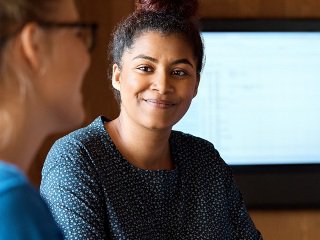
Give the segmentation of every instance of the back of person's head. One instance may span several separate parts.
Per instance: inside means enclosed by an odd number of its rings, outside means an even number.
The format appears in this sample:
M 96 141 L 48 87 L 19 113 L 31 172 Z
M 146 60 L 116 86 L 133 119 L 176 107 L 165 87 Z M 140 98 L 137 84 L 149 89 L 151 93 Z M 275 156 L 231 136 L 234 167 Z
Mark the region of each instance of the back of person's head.
M 88 51 L 91 46 L 89 42 L 93 39 L 92 24 L 87 24 L 79 21 L 79 15 L 74 0 L 0 0 L 0 134 L 0 150 L 9 142 L 18 137 L 19 132 L 18 127 L 22 128 L 27 115 L 30 122 L 38 118 L 43 124 L 38 125 L 36 131 L 45 131 L 49 134 L 59 131 L 65 131 L 84 120 L 84 110 L 81 103 L 81 85 L 84 74 L 88 68 L 90 61 Z M 81 34 L 85 32 L 92 34 Z
M 1 86 L 4 84 L 2 75 L 8 71 L 8 66 L 9 62 L 4 59 L 6 56 L 6 51 L 10 46 L 11 40 L 23 27 L 23 26 L 29 22 L 47 19 L 49 17 L 54 14 L 57 7 L 57 2 L 60 2 L 61 0 L 4 0 L 0 0 L 0 61 Z
M 123 53 L 132 47 L 135 41 L 141 34 L 152 31 L 158 32 L 165 35 L 174 34 L 181 34 L 189 44 L 193 51 L 194 55 L 197 60 L 197 74 L 200 75 L 202 69 L 204 56 L 203 43 L 196 20 L 196 16 L 198 8 L 198 0 L 136 0 L 136 11 L 123 21 L 119 23 L 114 32 L 112 40 L 109 47 L 111 62 L 117 64 L 121 69 L 121 64 Z M 114 89 L 115 96 L 118 102 L 120 102 L 120 95 L 118 91 Z
M 27 70 L 15 56 L 11 50 L 14 37 L 23 27 L 28 22 L 46 18 L 54 12 L 56 6 L 57 0 L 0 0 L 0 129 L 1 133 L 0 142 L 0 147 L 12 138 L 13 131 L 12 131 L 15 126 L 11 123 L 13 117 L 19 117 L 19 108 L 16 108 L 17 104 L 23 104 L 26 88 L 25 84 L 28 82 L 22 80 L 28 76 Z

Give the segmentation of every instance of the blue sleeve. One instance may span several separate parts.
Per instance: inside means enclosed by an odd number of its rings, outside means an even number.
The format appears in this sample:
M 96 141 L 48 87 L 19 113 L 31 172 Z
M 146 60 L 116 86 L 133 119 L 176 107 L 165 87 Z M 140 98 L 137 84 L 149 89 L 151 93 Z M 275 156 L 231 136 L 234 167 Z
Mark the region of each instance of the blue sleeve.
M 1 193 L 0 200 L 0 239 L 20 240 L 38 240 L 59 239 L 63 239 L 62 233 L 58 228 L 47 206 L 38 193 L 29 185 L 25 184 L 14 187 L 3 193 Z
M 105 202 L 102 188 L 93 164 L 87 150 L 78 141 L 62 141 L 63 139 L 55 143 L 47 156 L 42 173 L 42 179 L 40 189 L 41 194 L 47 202 L 53 214 L 55 219 L 62 230 L 66 239 L 106 239 L 108 231 L 106 217 Z

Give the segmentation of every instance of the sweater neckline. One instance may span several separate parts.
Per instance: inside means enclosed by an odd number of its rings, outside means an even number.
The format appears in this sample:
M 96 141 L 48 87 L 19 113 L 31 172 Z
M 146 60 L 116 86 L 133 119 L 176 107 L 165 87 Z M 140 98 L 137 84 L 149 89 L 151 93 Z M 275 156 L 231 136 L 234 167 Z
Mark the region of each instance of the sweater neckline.
M 178 166 L 175 160 L 175 154 L 172 153 L 173 150 L 171 144 L 172 141 L 170 141 L 170 149 L 173 159 L 172 159 L 175 166 L 175 168 L 173 169 L 159 169 L 155 170 L 143 169 L 135 166 L 128 161 L 120 152 L 115 145 L 104 125 L 105 122 L 111 121 L 111 120 L 103 116 L 101 116 L 96 119 L 98 122 L 99 128 L 105 138 L 106 147 L 111 148 L 113 152 L 115 152 L 118 156 L 117 158 L 120 162 L 120 164 L 128 168 L 132 171 L 138 172 L 142 174 L 155 175 L 153 176 L 170 175 L 174 175 L 176 174 L 178 170 Z

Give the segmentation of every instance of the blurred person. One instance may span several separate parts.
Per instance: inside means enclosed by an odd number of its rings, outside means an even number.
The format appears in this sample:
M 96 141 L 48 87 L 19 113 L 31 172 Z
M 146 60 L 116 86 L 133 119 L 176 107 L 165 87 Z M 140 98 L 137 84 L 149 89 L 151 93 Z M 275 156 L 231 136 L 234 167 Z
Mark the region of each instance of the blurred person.
M 27 179 L 26 174 L 38 150 L 45 138 L 51 134 L 74 129 L 83 122 L 85 115 L 82 100 L 81 86 L 84 76 L 90 64 L 90 57 L 88 51 L 92 46 L 96 24 L 80 23 L 79 16 L 74 0 L 0 0 L 0 239 L 62 239 L 62 234 L 55 222 L 46 204 Z

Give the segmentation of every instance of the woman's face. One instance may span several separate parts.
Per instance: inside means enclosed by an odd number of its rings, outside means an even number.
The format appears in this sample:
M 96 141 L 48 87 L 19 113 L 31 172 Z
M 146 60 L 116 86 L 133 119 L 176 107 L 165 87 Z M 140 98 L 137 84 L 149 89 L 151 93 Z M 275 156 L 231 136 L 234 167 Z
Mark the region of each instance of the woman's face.
M 54 124 L 55 131 L 63 131 L 75 127 L 83 122 L 85 115 L 82 99 L 82 93 L 81 88 L 84 76 L 90 64 L 90 57 L 87 49 L 81 38 L 80 29 L 72 28 L 58 28 L 54 29 L 43 29 L 49 41 L 48 48 L 48 54 L 44 56 L 43 76 L 42 77 L 44 82 L 41 91 L 43 93 L 42 97 L 48 113 L 53 121 L 49 120 Z M 53 22 L 72 22 L 79 21 L 79 17 L 73 0 L 62 0 L 54 17 Z
M 199 80 L 196 70 L 196 66 L 197 62 L 190 46 L 181 35 L 175 34 L 164 35 L 157 32 L 152 31 L 143 34 L 136 39 L 132 47 L 124 52 L 122 59 L 121 69 L 115 64 L 113 68 L 113 86 L 120 91 L 121 97 L 121 116 L 137 124 L 149 129 L 171 129 L 174 124 L 178 122 L 187 111 L 194 96 L 196 96 Z

